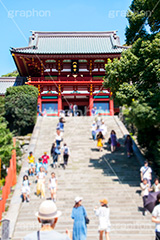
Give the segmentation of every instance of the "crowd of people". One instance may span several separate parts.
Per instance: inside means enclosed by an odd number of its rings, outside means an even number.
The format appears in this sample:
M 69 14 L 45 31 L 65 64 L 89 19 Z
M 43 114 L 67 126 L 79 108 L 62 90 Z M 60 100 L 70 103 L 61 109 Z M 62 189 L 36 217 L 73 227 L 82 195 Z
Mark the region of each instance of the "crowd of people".
M 143 214 L 144 216 L 147 215 L 148 211 L 152 214 L 152 222 L 156 223 L 155 224 L 155 230 L 156 238 L 154 239 L 159 240 L 160 238 L 160 185 L 159 178 L 155 178 L 154 181 L 153 185 L 152 182 L 152 170 L 150 166 L 149 168 L 149 164 L 148 161 L 145 161 L 144 164 L 145 165 L 140 168 L 140 175 L 141 181 L 140 185 L 141 189 L 141 194 L 143 201 Z
M 64 118 L 61 117 L 57 125 L 56 129 L 55 140 L 51 147 L 51 151 L 50 153 L 51 157 L 51 161 L 49 156 L 46 151 L 42 156 L 38 158 L 38 161 L 35 161 L 35 157 L 33 156 L 33 152 L 29 152 L 29 155 L 27 159 L 28 165 L 28 174 L 24 175 L 22 183 L 22 202 L 29 202 L 30 200 L 30 187 L 31 183 L 29 181 L 29 177 L 36 176 L 37 189 L 36 194 L 42 198 L 42 199 L 45 198 L 45 194 L 46 176 L 48 172 L 48 167 L 50 163 L 51 167 L 56 168 L 62 166 L 64 170 L 67 167 L 70 154 L 70 150 L 66 143 L 62 144 L 63 140 L 64 124 Z M 56 201 L 57 181 L 56 176 L 54 172 L 52 172 L 49 180 L 48 187 L 51 197 L 52 200 Z M 60 158 L 63 158 L 63 162 L 61 161 L 62 159 Z
M 55 202 L 56 202 L 57 186 L 58 184 L 56 174 L 52 171 L 48 184 L 48 188 L 50 192 L 50 200 L 45 201 L 39 206 L 39 211 L 36 215 L 41 223 L 41 230 L 30 234 L 25 237 L 24 240 L 37 239 L 61 239 L 67 240 L 71 239 L 76 240 L 86 240 L 87 236 L 87 225 L 89 221 L 86 210 L 82 203 L 83 198 L 79 196 L 75 198 L 75 203 L 72 210 L 71 217 L 74 221 L 73 226 L 73 232 L 66 230 L 66 234 L 61 234 L 53 230 L 58 219 L 61 214 L 57 209 Z M 140 177 L 141 181 L 140 185 L 141 189 L 141 194 L 143 201 L 143 215 L 146 215 L 148 211 L 146 204 L 151 193 L 157 193 L 156 197 L 158 205 L 152 208 L 152 216 L 152 220 L 156 225 L 156 239 L 160 239 L 160 183 L 157 177 L 152 185 L 152 169 L 148 165 L 148 161 L 144 161 L 144 165 L 140 169 Z M 48 168 L 50 159 L 46 152 L 39 158 L 37 163 L 35 163 L 35 159 L 32 152 L 30 152 L 27 160 L 29 165 L 28 174 L 23 177 L 22 188 L 23 201 L 30 202 L 30 184 L 28 176 L 36 176 L 37 180 L 37 196 L 41 195 L 41 198 L 45 198 L 45 188 L 46 176 L 48 172 Z M 62 153 L 63 155 L 63 168 L 65 169 L 68 163 L 68 159 L 70 155 L 70 150 L 65 142 L 62 147 L 64 127 L 64 119 L 60 117 L 58 125 L 57 123 L 55 140 L 51 148 L 52 163 L 51 166 L 56 169 L 59 165 L 59 159 Z M 103 236 L 108 240 L 110 239 L 109 235 L 111 227 L 110 218 L 110 211 L 107 199 L 101 199 L 99 207 L 95 206 L 93 210 L 99 221 L 98 231 L 100 240 L 103 240 Z M 92 140 L 97 141 L 97 147 L 99 151 L 102 151 L 106 139 L 107 131 L 107 127 L 104 121 L 98 113 L 91 127 Z M 112 129 L 108 141 L 112 153 L 113 154 L 120 145 L 116 136 L 116 132 Z M 131 136 L 127 135 L 124 142 L 124 146 L 126 146 L 127 157 L 130 158 L 133 153 L 133 144 Z
M 151 167 L 148 166 L 148 161 L 145 161 L 143 166 L 140 169 L 140 177 L 141 181 L 140 185 L 141 189 L 141 194 L 143 202 L 143 216 L 147 215 L 148 209 L 152 214 L 152 221 L 156 223 L 156 239 L 160 239 L 160 203 L 160 187 L 159 178 L 155 178 L 153 185 L 152 182 L 152 171 Z M 106 128 L 104 121 L 100 116 L 98 113 L 98 115 L 93 122 L 91 128 L 91 132 L 93 140 L 96 141 L 97 139 L 97 147 L 99 151 L 102 151 L 106 136 L 107 130 L 107 126 Z M 117 133 L 113 130 L 112 130 L 109 137 L 108 142 L 109 145 L 112 153 L 116 151 L 116 149 L 120 147 L 120 142 L 119 144 L 116 134 Z M 126 147 L 127 157 L 130 158 L 133 154 L 133 143 L 132 139 L 130 135 L 127 135 L 124 142 L 124 146 Z M 94 110 L 93 112 L 93 116 L 95 114 Z M 154 205 L 156 207 L 154 208 L 153 208 Z M 151 209 L 150 206 L 152 206 L 152 207 Z
M 59 217 L 61 216 L 61 212 L 57 210 L 56 204 L 52 201 L 50 200 L 46 200 L 42 202 L 39 208 L 39 211 L 35 214 L 41 224 L 41 230 L 36 232 L 36 231 L 29 234 L 24 237 L 24 240 L 30 240 L 34 239 L 43 240 L 49 239 L 64 240 L 86 240 L 87 236 L 87 224 L 89 223 L 89 219 L 88 219 L 86 210 L 82 203 L 83 198 L 79 196 L 75 198 L 75 202 L 72 210 L 71 217 L 73 220 L 73 231 L 71 235 L 71 233 L 67 228 L 66 233 L 67 234 L 62 234 L 56 231 L 54 231 L 54 229 Z M 105 238 L 106 240 L 110 240 L 109 235 L 111 225 L 110 222 L 110 211 L 108 205 L 108 201 L 105 199 L 101 199 L 100 202 L 100 207 L 95 206 L 93 210 L 98 218 L 99 220 L 99 224 L 98 228 L 99 234 L 99 240 L 103 240 L 103 235 L 105 232 Z
M 97 139 L 97 147 L 99 151 L 102 151 L 103 149 L 104 144 L 106 140 L 107 128 L 104 121 L 101 117 L 100 114 L 98 114 L 93 122 L 91 126 L 91 132 L 93 140 L 96 141 Z M 108 140 L 108 145 L 109 143 L 110 147 L 112 153 L 116 151 L 116 149 L 117 149 L 121 146 L 119 142 L 118 141 L 115 130 L 111 130 L 110 136 Z M 133 152 L 133 144 L 132 139 L 130 135 L 127 135 L 125 140 L 124 144 L 126 147 L 127 155 L 129 159 L 132 156 Z

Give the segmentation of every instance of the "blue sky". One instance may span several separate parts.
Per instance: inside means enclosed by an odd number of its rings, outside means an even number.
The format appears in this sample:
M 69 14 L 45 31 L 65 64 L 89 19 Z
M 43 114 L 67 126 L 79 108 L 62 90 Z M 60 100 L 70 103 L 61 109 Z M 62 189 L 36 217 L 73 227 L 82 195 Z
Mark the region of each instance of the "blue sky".
M 12 59 L 12 57 L 9 51 L 10 47 L 23 47 L 28 45 L 29 36 L 31 35 L 30 30 L 45 31 L 103 31 L 118 30 L 122 45 L 125 41 L 125 28 L 128 23 L 125 17 L 126 12 L 131 4 L 131 0 L 82 0 L 77 1 L 73 0 L 61 0 L 57 1 L 53 0 L 46 0 L 42 1 L 38 0 L 0 0 L 0 30 L 1 34 L 0 41 L 0 76 L 16 69 L 16 67 Z

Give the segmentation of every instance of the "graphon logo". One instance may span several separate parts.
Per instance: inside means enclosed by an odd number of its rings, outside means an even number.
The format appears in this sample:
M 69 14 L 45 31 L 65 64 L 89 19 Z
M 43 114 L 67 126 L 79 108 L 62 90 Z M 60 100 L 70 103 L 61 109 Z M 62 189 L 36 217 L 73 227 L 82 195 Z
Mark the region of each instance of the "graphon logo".
M 108 17 L 111 18 L 123 17 L 123 18 L 132 16 L 133 13 L 130 11 L 122 10 L 110 10 L 108 13 Z M 146 17 L 150 17 L 152 13 L 151 11 L 143 11 L 143 10 L 139 12 L 137 11 L 138 12 L 134 12 L 134 14 L 138 15 L 142 15 Z
M 30 10 L 9 10 L 8 13 L 8 18 L 22 17 L 24 18 L 39 17 L 50 17 L 51 15 L 51 11 L 49 10 L 39 10 L 34 9 Z

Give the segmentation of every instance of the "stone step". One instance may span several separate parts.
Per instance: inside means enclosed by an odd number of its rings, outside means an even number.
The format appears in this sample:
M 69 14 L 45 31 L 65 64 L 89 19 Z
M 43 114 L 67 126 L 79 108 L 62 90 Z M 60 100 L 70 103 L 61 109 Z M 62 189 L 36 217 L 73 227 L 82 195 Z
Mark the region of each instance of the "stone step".
M 61 166 L 59 169 L 48 168 L 48 173 L 46 177 L 46 198 L 51 197 L 47 187 L 51 172 L 55 171 L 58 181 L 57 202 L 57 206 L 62 212 L 62 216 L 60 217 L 56 226 L 56 230 L 63 233 L 67 227 L 71 231 L 74 223 L 70 217 L 76 195 L 80 195 L 84 198 L 83 202 L 90 220 L 88 228 L 87 240 L 99 239 L 98 228 L 98 219 L 94 214 L 93 209 L 95 205 L 99 206 L 99 199 L 106 197 L 109 200 L 110 214 L 112 229 L 110 236 L 112 240 L 139 240 L 141 239 L 150 240 L 154 238 L 154 225 L 151 221 L 151 215 L 142 216 L 142 199 L 139 194 L 140 190 L 139 184 L 140 180 L 139 172 L 140 166 L 134 155 L 131 159 L 127 159 L 125 149 L 123 145 L 114 153 L 110 153 L 110 147 L 105 143 L 103 152 L 97 151 L 96 143 L 91 138 L 91 125 L 94 118 L 84 117 L 78 117 L 76 118 L 66 118 L 65 130 L 63 138 L 70 148 L 71 154 L 68 167 L 64 171 Z M 29 178 L 32 183 L 31 188 L 31 199 L 30 203 L 25 203 L 21 204 L 16 226 L 15 227 L 14 235 L 12 239 L 17 240 L 22 239 L 26 234 L 39 229 L 40 225 L 37 220 L 34 214 L 37 211 L 42 200 L 35 195 L 36 185 L 33 178 Z M 42 122 L 38 137 L 34 154 L 37 160 L 46 150 L 50 154 L 50 149 L 55 136 L 55 130 L 57 122 L 57 118 L 46 118 L 42 118 Z M 116 122 L 112 116 L 104 117 L 108 130 L 106 137 L 106 143 L 112 129 L 116 130 L 120 143 L 123 144 L 124 137 Z M 50 157 L 50 163 L 53 161 Z M 62 163 L 62 156 L 61 159 L 60 163 Z

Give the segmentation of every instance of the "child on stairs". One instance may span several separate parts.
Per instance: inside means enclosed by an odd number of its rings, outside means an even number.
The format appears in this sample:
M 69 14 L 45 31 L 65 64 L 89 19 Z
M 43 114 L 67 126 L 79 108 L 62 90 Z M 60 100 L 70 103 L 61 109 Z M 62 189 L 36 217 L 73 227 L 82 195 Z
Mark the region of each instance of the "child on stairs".
M 49 183 L 48 187 L 50 191 L 51 197 L 51 201 L 52 199 L 55 203 L 56 199 L 57 185 L 57 180 L 54 172 L 51 173 L 51 178 L 49 179 Z
M 37 181 L 38 179 L 37 184 L 37 196 L 41 195 L 42 200 L 44 197 L 45 199 L 45 171 L 44 167 L 40 167 L 40 172 L 38 172 L 37 177 Z

